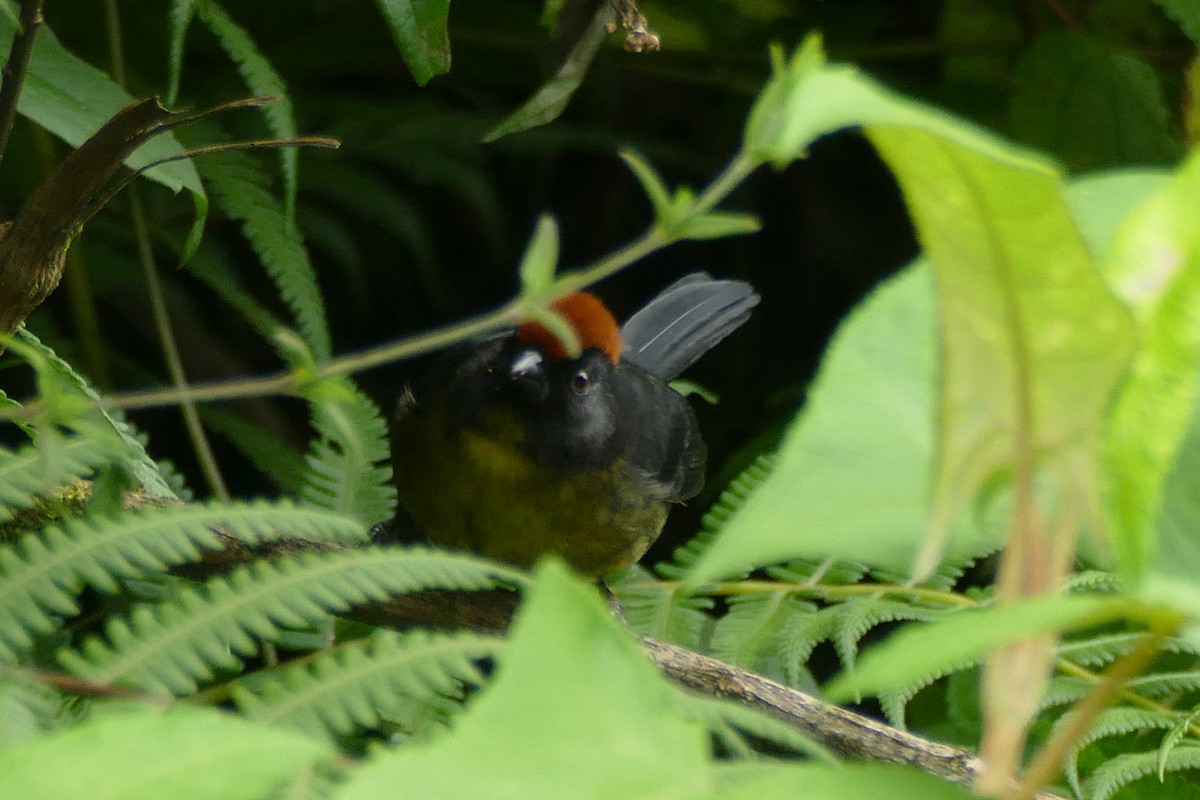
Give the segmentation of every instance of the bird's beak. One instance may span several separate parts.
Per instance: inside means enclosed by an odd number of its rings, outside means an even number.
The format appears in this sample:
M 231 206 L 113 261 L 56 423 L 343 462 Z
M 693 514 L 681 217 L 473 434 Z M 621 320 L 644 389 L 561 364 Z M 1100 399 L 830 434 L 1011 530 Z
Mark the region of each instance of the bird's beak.
M 534 349 L 527 349 L 517 354 L 510 365 L 510 376 L 514 379 L 529 378 L 541 373 L 544 359 L 540 352 Z

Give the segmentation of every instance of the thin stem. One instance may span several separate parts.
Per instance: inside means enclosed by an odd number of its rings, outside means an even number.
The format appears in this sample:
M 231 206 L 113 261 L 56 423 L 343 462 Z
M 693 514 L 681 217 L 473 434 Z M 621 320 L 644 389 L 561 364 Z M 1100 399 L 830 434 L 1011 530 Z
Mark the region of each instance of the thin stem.
M 1121 700 L 1133 706 L 1167 716 L 1178 715 L 1179 710 L 1158 702 L 1154 700 L 1128 688 L 1122 687 L 1117 694 Z M 1103 675 L 1095 672 L 1080 664 L 1065 658 L 1059 658 L 1056 664 L 1057 670 L 1063 674 L 1078 678 L 1092 684 L 1099 684 L 1103 679 Z M 1188 725 L 1188 731 L 1190 735 L 1200 738 L 1200 723 L 1194 722 Z
M 1152 633 L 1145 636 L 1135 648 L 1115 662 L 1089 694 L 1075 706 L 1068 721 L 1058 729 L 1033 759 L 1015 795 L 1016 800 L 1023 800 L 1032 796 L 1038 787 L 1048 785 L 1057 775 L 1068 752 L 1075 742 L 1090 726 L 1100 712 L 1105 708 L 1127 680 L 1143 671 L 1158 653 L 1166 639 L 1164 634 Z
M 760 166 L 760 162 L 753 160 L 743 152 L 739 152 L 724 169 L 696 199 L 693 208 L 695 217 L 709 212 L 735 189 L 756 169 Z
M 143 203 L 137 185 L 130 185 L 129 192 L 131 217 L 138 255 L 147 289 L 153 319 L 170 378 L 176 389 L 187 389 L 188 381 L 171 324 L 169 313 L 150 239 Z M 201 420 L 195 402 L 185 398 L 180 400 L 180 411 L 202 471 L 213 495 L 223 501 L 228 501 L 230 496 Z M 123 85 L 124 59 L 117 0 L 105 0 L 105 14 L 114 79 Z
M 129 196 L 131 214 L 139 259 L 142 266 L 155 327 L 172 384 L 182 395 L 179 401 L 180 411 L 203 474 L 214 497 L 226 502 L 231 498 L 206 433 L 201 422 L 196 402 L 186 396 L 188 382 L 171 324 L 169 312 L 151 245 L 142 201 L 137 186 L 131 186 Z
M 895 584 L 878 584 L 872 583 L 841 585 L 829 585 L 817 583 L 791 583 L 763 580 L 727 581 L 703 587 L 703 594 L 707 596 L 730 596 L 768 594 L 782 592 L 794 594 L 811 594 L 823 597 L 848 597 L 877 594 L 901 596 L 965 608 L 972 608 L 980 605 L 977 601 L 960 594 L 932 589 Z M 683 581 L 631 581 L 621 584 L 621 588 L 640 589 L 666 589 L 677 590 L 683 586 Z
M 569 272 L 560 277 L 557 286 L 564 294 L 594 284 L 654 252 L 674 242 L 655 226 L 635 240 L 590 266 Z M 710 211 L 744 181 L 759 165 L 743 153 L 738 153 L 694 201 L 689 216 L 682 222 L 702 216 Z
M 32 52 L 37 31 L 44 22 L 42 14 L 43 0 L 24 0 L 21 5 L 20 26 L 13 39 L 8 58 L 3 69 L 3 81 L 0 87 L 0 161 L 2 161 L 17 113 L 17 105 Z
M 401 338 L 360 352 L 335 358 L 323 364 L 310 376 L 298 376 L 286 371 L 258 377 L 190 386 L 177 384 L 169 389 L 120 393 L 103 399 L 104 407 L 135 409 L 266 396 L 299 394 L 305 381 L 355 373 L 384 365 L 517 324 L 525 314 L 522 302 L 515 300 L 494 311 L 420 335 Z M 593 284 L 671 243 L 655 227 L 592 265 L 562 275 L 556 286 L 564 294 Z M 693 217 L 707 213 L 739 185 L 759 164 L 739 153 L 697 198 L 693 207 Z M 15 409 L 0 409 L 0 420 L 33 417 L 42 410 L 42 403 L 37 402 Z

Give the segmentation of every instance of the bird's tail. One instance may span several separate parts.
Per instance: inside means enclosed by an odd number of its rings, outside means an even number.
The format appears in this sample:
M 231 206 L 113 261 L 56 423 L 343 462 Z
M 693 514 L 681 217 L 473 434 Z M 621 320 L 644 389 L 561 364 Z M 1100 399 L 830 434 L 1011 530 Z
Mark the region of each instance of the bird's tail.
M 629 319 L 620 329 L 623 346 L 622 357 L 664 380 L 674 379 L 710 349 L 744 323 L 761 298 L 749 284 L 741 281 L 717 280 L 702 271 L 685 276 L 662 291 Z

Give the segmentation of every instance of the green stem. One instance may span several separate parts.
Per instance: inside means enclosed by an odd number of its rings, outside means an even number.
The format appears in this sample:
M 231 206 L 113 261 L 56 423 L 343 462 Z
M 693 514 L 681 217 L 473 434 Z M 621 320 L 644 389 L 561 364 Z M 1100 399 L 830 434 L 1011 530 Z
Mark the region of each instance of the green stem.
M 676 239 L 667 237 L 656 225 L 633 241 L 590 266 L 571 271 L 560 276 L 555 285 L 555 295 L 566 294 L 596 283 L 664 247 L 674 243 Z M 694 201 L 687 216 L 680 220 L 681 224 L 708 213 L 750 175 L 760 164 L 740 151 Z
M 1071 711 L 1072 716 L 1059 728 L 1035 755 L 1020 786 L 1014 795 L 1015 800 L 1026 800 L 1033 797 L 1037 789 L 1050 784 L 1057 775 L 1071 747 L 1089 728 L 1097 716 L 1119 692 L 1125 682 L 1144 670 L 1158 653 L 1166 640 L 1164 635 L 1157 633 L 1146 634 L 1139 645 L 1116 661 L 1095 685 L 1091 692 L 1080 701 Z
M 732 596 L 779 593 L 810 594 L 826 597 L 842 597 L 878 594 L 901 596 L 966 608 L 976 607 L 980 603 L 963 595 L 932 589 L 895 584 L 869 584 L 829 585 L 817 583 L 790 583 L 762 580 L 744 580 L 724 582 L 704 586 L 703 594 L 711 596 Z M 683 581 L 633 581 L 621 584 L 619 588 L 643 589 L 654 588 L 677 590 L 683 586 Z
M 309 379 L 318 379 L 349 374 L 384 365 L 517 324 L 527 312 L 519 299 L 491 312 L 420 335 L 402 338 L 353 354 L 337 357 L 321 365 Z M 258 377 L 191 386 L 177 384 L 169 389 L 121 393 L 108 396 L 103 402 L 106 407 L 136 409 L 254 397 L 298 394 L 302 388 L 303 379 L 288 371 Z M 673 242 L 653 227 L 636 239 L 591 265 L 562 275 L 556 284 L 556 294 L 563 294 L 594 284 Z M 759 164 L 740 152 L 694 201 L 689 218 L 708 213 L 743 181 Z M 42 410 L 42 403 L 35 402 L 18 409 L 0 409 L 0 420 L 33 417 Z
M 154 324 L 172 384 L 176 390 L 186 392 L 188 381 L 171 324 L 169 312 L 150 240 L 149 227 L 146 221 L 144 207 L 137 185 L 130 185 L 129 192 L 131 218 L 139 261 L 142 267 Z M 230 495 L 200 418 L 196 402 L 183 397 L 179 403 L 185 426 L 203 473 L 213 495 L 223 501 L 229 501 Z M 105 0 L 106 23 L 114 78 L 119 84 L 124 81 L 124 61 L 118 9 L 115 0 Z

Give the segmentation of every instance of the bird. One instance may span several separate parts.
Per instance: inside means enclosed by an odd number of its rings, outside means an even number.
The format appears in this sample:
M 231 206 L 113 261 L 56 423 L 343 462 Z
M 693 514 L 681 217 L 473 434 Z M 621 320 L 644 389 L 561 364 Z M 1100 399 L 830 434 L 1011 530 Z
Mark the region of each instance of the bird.
M 526 568 L 545 555 L 556 554 L 579 573 L 601 579 L 636 563 L 660 534 L 671 506 L 693 498 L 703 487 L 707 451 L 692 407 L 668 383 L 745 322 L 761 298 L 750 285 L 697 272 L 675 281 L 620 326 L 597 295 L 580 290 L 563 296 L 549 306 L 575 331 L 581 348 L 572 356 L 550 330 L 537 321 L 453 348 L 439 357 L 415 385 L 404 388 L 391 427 L 392 468 L 402 517 L 432 545 L 471 552 Z

